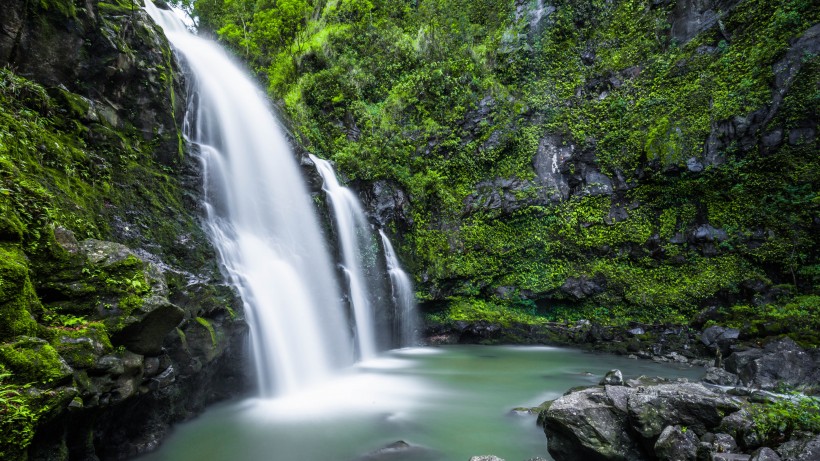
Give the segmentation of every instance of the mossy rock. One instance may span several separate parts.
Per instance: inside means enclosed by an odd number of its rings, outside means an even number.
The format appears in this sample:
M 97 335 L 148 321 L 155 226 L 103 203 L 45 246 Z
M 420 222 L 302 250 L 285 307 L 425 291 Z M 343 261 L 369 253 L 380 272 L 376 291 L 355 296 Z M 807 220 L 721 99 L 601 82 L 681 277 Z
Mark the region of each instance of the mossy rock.
M 111 352 L 113 348 L 105 326 L 101 323 L 97 322 L 77 327 L 52 327 L 47 329 L 46 336 L 51 338 L 50 343 L 72 368 L 92 368 L 98 358 Z
M 54 348 L 44 340 L 37 338 L 23 336 L 16 338 L 13 342 L 0 345 L 0 361 L 6 368 L 12 372 L 15 380 L 22 383 L 28 383 L 33 382 L 45 384 L 55 384 L 70 381 L 72 370 L 60 356 Z
M 0 341 L 20 335 L 33 335 L 36 331 L 37 325 L 31 313 L 42 308 L 29 278 L 27 258 L 18 245 L 0 245 Z

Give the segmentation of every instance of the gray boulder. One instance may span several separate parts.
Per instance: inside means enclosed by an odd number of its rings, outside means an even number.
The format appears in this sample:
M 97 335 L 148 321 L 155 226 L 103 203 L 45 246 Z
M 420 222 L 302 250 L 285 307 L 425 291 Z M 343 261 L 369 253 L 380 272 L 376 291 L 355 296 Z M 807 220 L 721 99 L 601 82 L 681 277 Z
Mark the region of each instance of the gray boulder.
M 738 375 L 744 385 L 765 390 L 772 390 L 780 386 L 785 385 L 810 391 L 816 390 L 820 381 L 820 352 L 815 350 L 811 352 L 806 351 L 789 338 L 784 338 L 766 345 L 763 349 L 754 348 L 734 353 L 726 359 L 726 370 Z
M 820 435 L 816 435 L 812 438 L 806 439 L 794 439 L 787 442 L 777 448 L 777 452 L 783 461 L 820 461 Z
M 761 446 L 762 442 L 757 430 L 755 429 L 752 417 L 746 409 L 740 410 L 725 417 L 718 428 L 722 432 L 730 435 L 736 440 L 738 444 L 746 450 L 752 450 Z
M 781 461 L 781 457 L 772 449 L 768 447 L 763 447 L 753 452 L 751 455 L 750 461 Z
M 651 439 L 658 437 L 667 426 L 674 425 L 686 426 L 690 430 L 701 436 L 719 425 L 724 416 L 740 409 L 739 401 L 729 396 L 709 389 L 701 384 L 693 383 L 676 383 L 674 384 L 664 384 L 640 389 L 630 395 L 628 400 L 629 418 L 633 428 L 644 438 Z
M 625 385 L 622 373 L 619 369 L 613 369 L 606 373 L 606 374 L 602 380 L 599 384 L 602 385 L 606 385 L 621 386 Z
M 696 434 L 692 431 L 686 430 L 680 426 L 667 426 L 663 431 L 656 442 L 654 448 L 654 452 L 658 459 L 662 461 L 695 461 L 696 459 L 699 440 Z
M 629 396 L 637 392 L 636 389 L 620 386 L 606 386 L 589 388 L 570 393 L 554 401 L 544 415 L 544 428 L 548 443 L 548 450 L 553 457 L 565 461 L 614 460 L 631 460 L 644 458 L 640 445 L 630 434 L 628 422 L 627 403 Z
M 708 367 L 706 374 L 702 380 L 703 382 L 711 384 L 726 386 L 735 386 L 740 384 L 740 380 L 738 376 L 725 370 L 725 369 L 714 367 Z
M 740 334 L 739 330 L 731 328 L 726 328 L 719 326 L 712 326 L 705 329 L 701 335 L 701 342 L 713 352 L 719 350 L 725 355 L 729 353 L 731 345 L 737 342 Z

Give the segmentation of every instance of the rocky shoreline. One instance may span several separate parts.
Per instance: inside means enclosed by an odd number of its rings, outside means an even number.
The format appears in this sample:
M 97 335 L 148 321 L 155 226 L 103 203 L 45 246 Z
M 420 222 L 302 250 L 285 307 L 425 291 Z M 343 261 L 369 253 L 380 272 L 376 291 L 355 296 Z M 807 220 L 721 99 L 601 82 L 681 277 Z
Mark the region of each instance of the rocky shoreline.
M 625 380 L 618 369 L 610 372 L 598 386 L 571 389 L 563 397 L 529 410 L 538 415 L 538 424 L 544 428 L 550 454 L 558 461 L 617 460 L 756 460 L 820 460 L 820 401 L 813 397 L 820 393 L 820 349 L 802 347 L 786 336 L 763 338 L 744 338 L 737 329 L 712 325 L 700 331 L 691 326 L 649 325 L 631 324 L 623 327 L 603 326 L 580 320 L 573 324 L 515 325 L 503 327 L 484 322 L 455 322 L 449 325 L 431 325 L 427 332 L 428 344 L 510 343 L 563 345 L 662 362 L 675 362 L 704 367 L 704 375 L 699 382 L 646 377 Z M 487 455 L 473 459 L 501 459 Z
M 697 383 L 643 377 L 625 381 L 617 370 L 610 372 L 598 386 L 572 390 L 560 398 L 543 405 L 538 419 L 546 434 L 550 453 L 558 460 L 699 460 L 820 460 L 820 401 L 807 395 L 817 395 L 820 372 L 820 350 L 806 351 L 787 337 L 770 342 L 761 348 L 754 347 L 731 353 L 723 367 L 708 367 L 704 378 Z

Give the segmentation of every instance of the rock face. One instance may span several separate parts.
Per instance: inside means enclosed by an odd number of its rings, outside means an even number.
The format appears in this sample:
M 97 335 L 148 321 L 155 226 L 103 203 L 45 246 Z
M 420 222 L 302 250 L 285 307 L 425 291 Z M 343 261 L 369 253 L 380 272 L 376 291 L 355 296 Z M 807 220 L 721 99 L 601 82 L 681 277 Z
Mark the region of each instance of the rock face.
M 762 348 L 752 348 L 734 353 L 726 359 L 726 370 L 737 375 L 744 385 L 767 390 L 773 390 L 780 386 L 785 385 L 812 393 L 820 391 L 818 387 L 820 380 L 820 352 L 816 349 L 806 351 L 789 338 L 785 338 L 770 343 Z
M 202 179 L 197 158 L 185 156 L 181 132 L 185 91 L 182 74 L 164 37 L 136 3 L 53 0 L 38 2 L 11 0 L 0 4 L 0 108 L 3 133 L 14 132 L 22 139 L 9 150 L 0 142 L 3 159 L 0 188 L 14 192 L 0 195 L 0 362 L 5 386 L 34 383 L 26 403 L 37 417 L 21 426 L 0 430 L 0 459 L 124 459 L 155 448 L 172 423 L 190 417 L 211 402 L 244 392 L 249 386 L 244 369 L 246 327 L 240 301 L 218 270 L 215 253 L 199 225 Z M 13 439 L 17 429 L 35 432 L 32 441 Z
M 700 384 L 684 383 L 665 383 L 646 386 L 636 383 L 637 387 L 611 386 L 594 387 L 572 392 L 554 401 L 543 414 L 544 427 L 550 453 L 558 460 L 634 460 L 658 458 L 663 459 L 695 459 L 700 439 L 719 425 L 724 415 L 740 409 L 739 401 L 734 398 L 708 389 Z

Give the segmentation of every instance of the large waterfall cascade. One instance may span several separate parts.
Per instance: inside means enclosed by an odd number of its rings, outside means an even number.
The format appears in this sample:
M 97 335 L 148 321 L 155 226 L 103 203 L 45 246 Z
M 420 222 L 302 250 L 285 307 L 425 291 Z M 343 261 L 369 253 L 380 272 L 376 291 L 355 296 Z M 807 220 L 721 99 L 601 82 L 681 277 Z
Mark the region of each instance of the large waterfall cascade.
M 408 274 L 402 269 L 396 254 L 389 239 L 383 230 L 379 230 L 383 245 L 387 269 L 390 278 L 392 295 L 396 313 L 396 320 L 394 324 L 394 335 L 399 345 L 404 347 L 417 345 L 418 335 L 419 321 L 415 295 L 411 280 Z
M 334 370 L 352 364 L 357 351 L 360 359 L 374 358 L 384 344 L 404 346 L 415 345 L 415 300 L 409 277 L 402 271 L 388 237 L 380 231 L 385 258 L 384 266 L 376 256 L 379 248 L 358 198 L 339 182 L 330 163 L 311 155 L 332 208 L 341 261 L 355 328 L 351 331 L 332 263 L 293 153 L 263 94 L 236 63 L 217 44 L 193 35 L 172 11 L 161 10 L 146 0 L 146 11 L 158 23 L 189 69 L 192 79 L 185 128 L 186 139 L 198 147 L 203 168 L 207 228 L 229 278 L 241 294 L 251 331 L 251 343 L 261 394 L 266 397 L 285 394 L 324 382 Z M 388 275 L 391 283 L 392 303 L 387 301 L 382 281 Z M 386 325 L 388 339 L 381 341 L 377 329 Z M 374 306 L 384 307 L 381 317 L 376 314 Z
M 313 155 L 309 156 L 323 180 L 323 189 L 331 204 L 337 238 L 341 251 L 342 267 L 348 284 L 350 303 L 354 314 L 356 327 L 356 341 L 361 358 L 366 359 L 374 357 L 378 350 L 376 331 L 376 316 L 369 296 L 374 288 L 365 273 L 362 257 L 370 248 L 373 237 L 364 211 L 358 199 L 350 189 L 341 186 L 330 163 Z
M 263 94 L 236 63 L 217 44 L 191 34 L 173 12 L 160 10 L 146 0 L 146 10 L 161 27 L 190 70 L 192 81 L 186 137 L 200 148 L 205 179 L 207 225 L 224 267 L 242 297 L 251 330 L 251 342 L 261 394 L 267 396 L 287 393 L 322 382 L 333 370 L 353 363 L 353 354 L 347 321 L 331 262 L 307 191 L 290 148 Z

